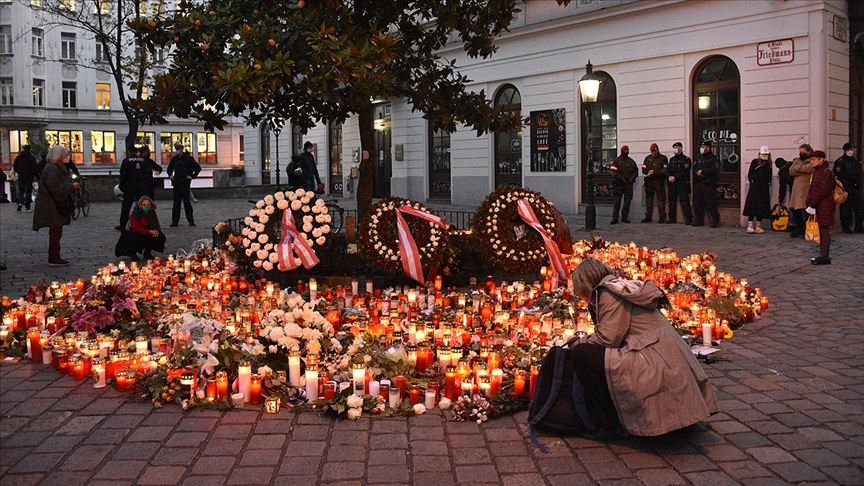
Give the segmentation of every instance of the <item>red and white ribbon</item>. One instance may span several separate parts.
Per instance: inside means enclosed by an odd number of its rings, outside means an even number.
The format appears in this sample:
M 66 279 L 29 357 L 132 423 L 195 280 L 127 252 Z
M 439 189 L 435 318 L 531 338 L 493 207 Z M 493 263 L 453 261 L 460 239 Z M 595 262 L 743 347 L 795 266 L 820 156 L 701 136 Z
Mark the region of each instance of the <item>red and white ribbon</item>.
M 550 262 L 550 266 L 558 274 L 560 279 L 565 280 L 567 276 L 567 270 L 562 255 L 558 246 L 552 239 L 535 214 L 528 200 L 523 198 L 517 201 L 517 205 L 518 213 L 523 221 L 536 230 L 542 237 Z
M 277 245 L 277 253 L 279 260 L 279 269 L 283 271 L 292 270 L 296 268 L 302 264 L 306 269 L 310 269 L 320 262 L 315 252 L 297 228 L 293 216 L 293 212 L 290 208 L 286 208 L 283 212 L 281 231 L 281 240 Z
M 396 209 L 397 227 L 400 256 L 405 274 L 425 286 L 425 281 L 423 273 L 422 264 L 418 248 L 407 223 L 404 218 L 403 213 L 411 215 L 431 222 L 444 229 L 448 228 L 443 218 L 435 215 L 428 212 L 416 209 L 412 207 L 403 205 Z

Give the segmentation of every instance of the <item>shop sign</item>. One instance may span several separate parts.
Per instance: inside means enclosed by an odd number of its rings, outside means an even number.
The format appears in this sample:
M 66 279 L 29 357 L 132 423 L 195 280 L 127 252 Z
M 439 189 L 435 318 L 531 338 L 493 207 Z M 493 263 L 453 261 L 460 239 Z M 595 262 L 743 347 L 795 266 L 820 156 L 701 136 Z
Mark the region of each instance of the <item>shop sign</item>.
M 781 40 L 759 43 L 757 46 L 757 65 L 762 66 L 790 63 L 794 61 L 794 39 L 785 39 Z
M 566 170 L 566 146 L 565 109 L 558 109 L 534 111 L 530 112 L 531 156 L 531 172 L 557 172 Z
M 833 18 L 833 37 L 837 40 L 841 42 L 848 42 L 848 21 L 846 18 L 837 16 L 835 15 Z

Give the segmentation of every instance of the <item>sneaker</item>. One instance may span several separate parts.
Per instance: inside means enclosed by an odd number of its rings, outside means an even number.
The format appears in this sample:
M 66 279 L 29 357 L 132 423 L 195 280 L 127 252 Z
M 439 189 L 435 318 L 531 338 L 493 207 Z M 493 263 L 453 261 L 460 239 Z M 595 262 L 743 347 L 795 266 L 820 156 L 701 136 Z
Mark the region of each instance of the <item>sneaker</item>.
M 647 218 L 642 218 L 644 219 L 640 221 L 643 223 L 648 223 L 652 222 L 652 219 L 649 217 L 645 217 Z
M 17 212 L 21 212 L 22 211 L 22 207 L 23 206 L 19 205 L 17 207 Z
M 610 224 L 613 225 L 618 224 L 618 220 L 616 219 L 614 219 L 610 221 Z
M 632 222 L 628 219 L 622 219 L 621 222 L 627 224 L 631 223 Z
M 761 234 L 765 233 L 765 231 L 761 225 L 757 225 L 756 227 L 755 225 L 755 233 L 757 234 Z
M 190 222 L 189 225 L 190 227 L 194 227 L 197 225 L 193 222 Z
M 50 260 L 49 261 L 48 266 L 53 267 L 57 267 L 68 266 L 69 262 L 61 258 Z
M 755 233 L 754 225 L 753 222 L 748 222 L 746 230 L 746 233 L 751 234 Z
M 832 258 L 828 257 L 818 256 L 820 257 L 811 258 L 811 261 L 810 259 L 812 265 L 830 265 L 831 263 L 831 259 Z

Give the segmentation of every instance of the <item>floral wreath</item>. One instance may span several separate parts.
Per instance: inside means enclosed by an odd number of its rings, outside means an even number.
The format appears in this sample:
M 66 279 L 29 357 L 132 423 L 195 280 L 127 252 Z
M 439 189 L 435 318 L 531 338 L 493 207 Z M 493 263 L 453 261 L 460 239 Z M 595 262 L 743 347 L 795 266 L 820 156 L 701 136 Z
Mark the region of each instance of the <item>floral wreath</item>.
M 403 273 L 403 266 L 400 256 L 397 229 L 396 210 L 404 205 L 424 212 L 435 213 L 417 201 L 394 197 L 382 199 L 371 207 L 368 216 L 362 220 L 359 231 L 360 249 L 373 267 L 398 276 Z M 418 252 L 423 268 L 436 271 L 444 258 L 449 238 L 448 232 L 433 223 L 407 214 L 404 218 L 417 245 Z
M 503 186 L 490 193 L 475 214 L 472 224 L 474 232 L 489 263 L 508 272 L 517 273 L 526 273 L 535 271 L 549 262 L 543 239 L 538 232 L 523 221 L 518 212 L 517 202 L 522 199 L 527 199 L 541 225 L 545 228 L 552 240 L 557 240 L 559 233 L 554 206 L 538 193 L 530 190 L 509 186 Z
M 242 241 L 242 248 L 254 267 L 270 271 L 279 266 L 279 256 L 277 249 L 284 211 L 290 209 L 299 234 L 308 244 L 310 248 L 326 246 L 332 218 L 324 201 L 311 192 L 301 188 L 295 191 L 279 191 L 256 202 L 255 206 L 243 221 L 244 225 L 241 231 Z

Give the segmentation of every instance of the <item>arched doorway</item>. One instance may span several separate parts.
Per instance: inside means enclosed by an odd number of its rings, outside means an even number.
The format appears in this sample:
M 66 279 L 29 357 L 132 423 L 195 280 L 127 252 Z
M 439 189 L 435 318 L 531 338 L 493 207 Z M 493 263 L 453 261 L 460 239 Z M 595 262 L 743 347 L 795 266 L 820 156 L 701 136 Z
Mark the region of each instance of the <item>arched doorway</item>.
M 717 55 L 706 58 L 697 65 L 693 77 L 693 123 L 694 131 L 692 153 L 696 155 L 702 142 L 710 141 L 715 155 L 721 160 L 721 170 L 717 191 L 718 205 L 737 208 L 740 204 L 741 139 L 740 134 L 740 77 L 738 68 L 732 60 L 724 56 Z
M 610 168 L 618 154 L 617 123 L 617 90 L 613 79 L 606 72 L 594 72 L 601 81 L 597 100 L 592 108 L 591 133 L 587 131 L 588 123 L 582 123 L 582 154 L 581 175 L 583 183 L 583 201 L 587 200 L 587 189 L 585 185 L 587 169 L 589 139 L 590 137 L 591 155 L 594 166 L 594 189 L 595 203 L 612 203 L 612 175 Z M 582 119 L 587 121 L 587 104 L 582 103 Z
M 507 132 L 496 132 L 494 137 L 495 143 L 494 161 L 495 165 L 495 188 L 505 185 L 521 187 L 522 183 L 522 136 L 521 127 Z M 510 112 L 519 117 L 521 113 L 521 95 L 514 85 L 506 84 L 499 89 L 494 99 L 495 106 L 505 112 Z

